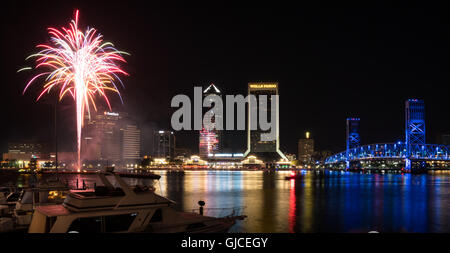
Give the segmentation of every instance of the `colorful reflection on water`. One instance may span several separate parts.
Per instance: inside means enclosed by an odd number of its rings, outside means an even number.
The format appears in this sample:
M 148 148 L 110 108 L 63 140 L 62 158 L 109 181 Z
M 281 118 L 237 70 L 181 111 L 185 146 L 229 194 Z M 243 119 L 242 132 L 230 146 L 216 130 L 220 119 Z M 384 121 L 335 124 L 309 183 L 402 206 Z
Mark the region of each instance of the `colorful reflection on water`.
M 437 172 L 427 175 L 395 174 L 359 174 L 344 172 L 328 172 L 320 174 L 303 170 L 301 178 L 285 180 L 289 172 L 220 171 L 187 171 L 183 173 L 168 173 L 164 171 L 157 171 L 162 175 L 161 184 L 161 193 L 178 202 L 181 210 L 198 208 L 197 201 L 204 200 L 208 207 L 230 207 L 245 206 L 245 214 L 249 217 L 232 228 L 232 232 L 299 232 L 303 233 L 316 232 L 366 232 L 374 230 L 382 232 L 450 232 L 450 172 Z
M 450 232 L 450 172 L 435 172 L 427 175 L 395 174 L 359 174 L 344 172 L 329 172 L 318 174 L 304 170 L 300 178 L 285 180 L 291 172 L 233 171 L 189 171 L 181 172 L 153 171 L 162 176 L 156 187 L 157 192 L 177 202 L 177 209 L 182 210 L 198 209 L 198 200 L 206 201 L 206 208 L 246 207 L 243 212 L 248 218 L 237 223 L 229 232 L 298 232 L 302 233 L 317 232 L 359 232 L 366 233 L 373 230 L 384 232 Z M 89 187 L 97 180 L 91 176 L 63 176 L 63 180 L 68 180 L 72 186 L 77 178 L 80 186 L 83 179 Z M 11 180 L 19 184 L 25 184 L 29 178 L 19 177 Z M 141 183 L 147 179 L 126 179 L 131 184 Z M 0 183 L 8 182 L 3 176 Z

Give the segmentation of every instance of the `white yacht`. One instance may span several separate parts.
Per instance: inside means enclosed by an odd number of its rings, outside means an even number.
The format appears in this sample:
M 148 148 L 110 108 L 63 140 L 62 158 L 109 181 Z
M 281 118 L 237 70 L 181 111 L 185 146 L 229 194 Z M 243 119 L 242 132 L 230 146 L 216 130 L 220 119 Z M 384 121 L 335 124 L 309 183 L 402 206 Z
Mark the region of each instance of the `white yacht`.
M 21 193 L 19 199 L 16 203 L 13 212 L 13 217 L 15 218 L 16 226 L 21 227 L 25 226 L 26 227 L 30 225 L 33 213 L 36 207 L 39 206 L 59 204 L 62 204 L 69 189 L 66 185 L 59 181 L 40 181 L 35 187 L 25 188 Z
M 151 232 L 162 233 L 185 232 L 226 232 L 239 219 L 245 218 L 245 216 L 228 216 L 220 218 L 204 216 L 200 214 L 176 211 L 174 207 L 175 202 L 171 200 L 156 194 L 154 187 L 140 186 L 131 187 L 125 183 L 121 177 L 110 170 L 105 173 L 98 174 L 104 186 L 98 186 L 93 190 L 78 190 L 70 191 L 63 204 L 40 206 L 36 207 L 28 232 L 33 233 L 53 233 L 116 232 Z M 120 187 L 115 188 L 107 178 L 108 175 L 113 177 Z
M 0 192 L 0 232 L 6 232 L 14 230 L 17 231 L 26 231 L 31 222 L 32 217 L 34 210 L 37 206 L 63 203 L 65 196 L 69 191 L 68 187 L 59 181 L 47 180 L 41 180 L 34 186 L 16 189 L 10 187 L 9 192 L 6 198 L 4 192 Z

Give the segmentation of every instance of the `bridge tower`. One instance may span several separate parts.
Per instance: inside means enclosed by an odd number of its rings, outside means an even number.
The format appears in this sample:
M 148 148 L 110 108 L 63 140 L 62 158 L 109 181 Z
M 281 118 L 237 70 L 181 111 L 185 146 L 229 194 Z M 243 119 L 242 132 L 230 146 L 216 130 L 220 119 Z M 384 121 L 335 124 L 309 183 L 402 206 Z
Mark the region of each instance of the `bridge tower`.
M 358 118 L 347 118 L 346 137 L 347 142 L 346 145 L 346 168 L 349 169 L 350 163 L 349 159 L 349 155 L 350 149 L 356 148 L 357 147 L 361 145 L 360 138 L 359 129 L 360 119 Z
M 412 145 L 419 144 L 425 144 L 425 105 L 423 100 L 413 99 L 408 99 L 405 103 L 405 131 L 406 135 L 405 138 L 406 150 L 405 165 L 405 169 L 409 171 L 411 170 L 411 149 Z

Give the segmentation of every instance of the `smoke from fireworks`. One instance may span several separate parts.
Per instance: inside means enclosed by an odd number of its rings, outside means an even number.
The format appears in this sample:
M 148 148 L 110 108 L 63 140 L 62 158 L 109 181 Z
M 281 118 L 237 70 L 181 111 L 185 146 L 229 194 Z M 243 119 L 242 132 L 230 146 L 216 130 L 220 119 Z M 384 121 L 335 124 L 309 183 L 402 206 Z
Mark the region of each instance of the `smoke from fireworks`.
M 34 76 L 27 84 L 23 92 L 25 92 L 29 86 L 39 78 L 45 77 L 41 92 L 37 98 L 38 101 L 44 94 L 48 93 L 53 89 L 59 92 L 59 100 L 68 95 L 72 97 L 75 101 L 76 107 L 77 129 L 78 165 L 78 171 L 81 167 L 81 133 L 86 110 L 90 116 L 90 106 L 97 110 L 94 97 L 98 96 L 103 97 L 109 108 L 112 109 L 106 92 L 111 91 L 117 93 L 120 98 L 120 93 L 116 85 L 117 80 L 123 85 L 117 74 L 129 75 L 116 64 L 119 62 L 127 62 L 123 59 L 122 55 L 127 53 L 115 49 L 112 43 L 103 41 L 102 36 L 93 28 L 88 27 L 84 33 L 78 29 L 78 17 L 79 11 L 76 9 L 75 18 L 70 24 L 70 28 L 67 29 L 63 27 L 59 30 L 54 28 L 47 28 L 50 35 L 50 44 L 41 44 L 37 46 L 41 51 L 26 58 L 36 58 L 36 69 L 46 69 L 45 71 Z M 27 70 L 32 68 L 27 67 L 17 71 Z

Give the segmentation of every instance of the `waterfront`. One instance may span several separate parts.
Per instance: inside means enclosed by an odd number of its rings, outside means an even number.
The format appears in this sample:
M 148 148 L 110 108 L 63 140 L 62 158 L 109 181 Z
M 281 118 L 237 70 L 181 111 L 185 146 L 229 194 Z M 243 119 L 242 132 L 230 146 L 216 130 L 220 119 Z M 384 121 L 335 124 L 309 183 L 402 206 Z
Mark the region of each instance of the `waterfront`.
M 303 233 L 316 232 L 366 232 L 374 230 L 382 232 L 450 232 L 450 172 L 434 172 L 426 175 L 400 174 L 361 174 L 345 172 L 327 172 L 322 175 L 303 170 L 301 178 L 294 180 L 285 180 L 286 172 L 238 171 L 187 171 L 183 172 L 153 171 L 162 176 L 156 187 L 157 192 L 177 202 L 177 208 L 183 210 L 198 209 L 197 201 L 204 200 L 207 208 L 245 207 L 243 213 L 249 217 L 237 223 L 229 232 L 299 232 Z M 0 185 L 11 183 L 24 187 L 30 180 L 30 176 L 10 174 L 0 177 Z M 61 180 L 68 180 L 73 187 L 77 178 L 80 184 L 83 179 L 89 187 L 97 180 L 91 175 L 63 175 Z M 148 183 L 150 179 L 128 178 L 128 183 L 135 184 L 142 180 Z

